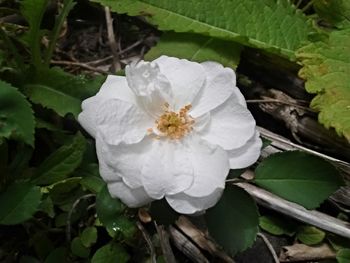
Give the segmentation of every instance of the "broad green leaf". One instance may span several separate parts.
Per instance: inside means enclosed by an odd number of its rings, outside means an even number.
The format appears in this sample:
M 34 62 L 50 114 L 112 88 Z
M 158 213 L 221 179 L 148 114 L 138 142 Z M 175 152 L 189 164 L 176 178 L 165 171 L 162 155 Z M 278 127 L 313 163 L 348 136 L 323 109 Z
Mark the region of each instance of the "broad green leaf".
M 198 33 L 212 37 L 235 41 L 245 45 L 270 50 L 268 51 L 279 53 L 290 58 L 294 56 L 294 52 L 307 38 L 308 33 L 312 30 L 311 25 L 304 15 L 286 0 L 226 0 L 219 3 L 215 0 L 180 0 L 176 1 L 170 0 L 125 0 L 121 1 L 109 0 L 92 0 L 107 6 L 110 6 L 112 10 L 121 13 L 127 13 L 134 16 L 143 15 L 150 22 L 158 26 L 160 30 L 166 31 L 173 30 L 177 32 L 191 32 Z
M 117 238 L 121 240 L 132 240 L 136 232 L 136 224 L 124 216 L 118 216 L 111 222 L 106 226 L 106 229 L 109 234 L 112 238 Z
M 167 32 L 163 34 L 159 43 L 149 51 L 145 57 L 146 60 L 153 60 L 163 55 L 187 59 L 193 61 L 199 62 L 210 61 L 215 61 L 228 67 L 236 68 L 239 62 L 241 46 L 230 41 L 226 41 L 219 39 L 196 34 L 184 33 Z
M 317 207 L 331 194 L 344 184 L 341 176 L 335 167 L 323 159 L 312 155 L 297 151 L 292 151 L 288 152 L 278 153 L 268 157 L 259 164 L 255 171 L 256 176 L 255 183 L 264 188 L 290 201 L 298 203 L 308 209 L 313 209 Z
M 80 186 L 81 177 L 72 177 L 58 182 L 48 187 L 44 188 L 44 189 L 49 191 L 49 194 L 52 200 L 55 205 L 68 205 L 69 208 L 64 211 L 70 210 L 72 203 L 83 194 L 83 192 Z
M 258 230 L 258 213 L 256 205 L 254 201 L 250 196 L 250 195 L 240 188 L 235 186 L 227 186 L 219 202 L 212 208 L 208 210 L 205 215 L 206 221 L 210 235 L 232 255 L 244 250 L 249 247 L 254 243 Z
M 295 226 L 290 222 L 280 218 L 271 216 L 261 216 L 259 219 L 259 226 L 265 231 L 274 235 L 281 235 L 286 234 L 284 235 L 292 236 L 295 232 Z
M 33 112 L 30 104 L 23 95 L 15 88 L 6 82 L 0 81 L 0 137 L 18 139 L 23 141 L 28 144 L 32 146 L 34 145 L 34 130 L 35 124 Z
M 48 157 L 38 168 L 34 181 L 38 184 L 42 185 L 46 185 L 54 183 L 65 179 L 80 165 L 85 149 L 85 139 L 79 132 L 74 138 L 72 143 L 68 144 L 62 146 Z
M 67 249 L 64 247 L 59 247 L 57 248 L 56 248 L 49 254 L 47 258 L 46 258 L 44 263 L 59 263 L 66 262 L 67 260 Z
M 349 263 L 350 261 L 350 249 L 342 249 L 338 251 L 336 255 L 336 260 L 337 258 L 338 263 Z
M 331 32 L 328 40 L 324 42 L 320 41 L 310 44 L 298 50 L 297 55 L 303 66 L 299 73 L 300 76 L 306 80 L 305 88 L 310 93 L 317 94 L 311 103 L 311 107 L 319 111 L 319 122 L 328 128 L 335 128 L 339 135 L 344 135 L 349 142 L 350 140 L 350 29 Z
M 97 238 L 97 231 L 96 227 L 92 226 L 93 227 L 86 227 L 83 231 L 80 237 L 81 241 L 82 244 L 86 247 L 91 247 L 95 242 L 96 244 Z
M 111 197 L 108 191 L 107 184 L 98 194 L 96 200 L 96 210 L 98 217 L 105 227 L 113 227 L 115 221 L 118 217 L 123 211 L 124 210 L 124 206 L 119 199 L 115 199 Z
M 325 232 L 324 232 L 320 230 L 315 227 L 311 226 L 303 226 L 299 228 L 296 235 L 296 236 L 301 242 L 307 245 L 314 245 L 319 243 L 322 242 L 325 237 Z
M 15 183 L 10 186 L 4 192 L 0 194 L 0 224 L 11 225 L 17 224 L 25 221 L 31 217 L 37 210 L 40 203 L 41 195 L 40 188 L 29 183 Z
M 319 16 L 323 18 L 327 21 L 339 27 L 349 26 L 350 24 L 350 1 L 346 0 L 329 1 L 327 0 L 313 0 L 314 9 L 315 9 Z
M 121 263 L 127 263 L 130 257 L 124 249 L 123 247 L 118 244 L 112 243 L 110 243 L 98 249 L 92 258 L 91 262 L 94 263 L 114 263 L 116 262 Z
M 78 237 L 76 237 L 72 240 L 71 245 L 71 250 L 73 254 L 77 256 L 82 258 L 86 258 L 89 257 L 90 252 L 90 248 L 85 247 L 82 243 L 81 239 Z
M 38 69 L 37 73 L 30 81 L 31 84 L 26 85 L 26 94 L 30 99 L 33 102 L 55 111 L 61 116 L 64 116 L 71 112 L 76 118 L 81 111 L 81 104 L 82 100 L 96 94 L 106 77 L 101 76 L 94 79 L 89 79 L 83 76 L 75 76 L 65 72 L 61 69 L 57 68 L 52 68 L 50 69 Z M 30 71 L 28 74 L 32 74 Z

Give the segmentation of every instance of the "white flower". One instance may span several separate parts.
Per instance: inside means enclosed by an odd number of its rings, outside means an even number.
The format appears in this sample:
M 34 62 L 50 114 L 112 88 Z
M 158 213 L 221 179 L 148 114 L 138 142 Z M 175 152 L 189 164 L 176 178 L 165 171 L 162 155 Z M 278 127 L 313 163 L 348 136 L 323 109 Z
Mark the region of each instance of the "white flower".
M 100 168 L 100 174 L 107 183 L 109 191 L 113 197 L 117 197 L 130 207 L 139 207 L 157 199 L 165 198 L 172 208 L 180 213 L 189 214 L 200 212 L 216 204 L 220 197 L 225 186 L 225 180 L 230 169 L 244 168 L 252 164 L 258 159 L 262 143 L 256 128 L 255 121 L 246 106 L 245 99 L 236 86 L 236 80 L 234 71 L 214 62 L 197 63 L 170 57 L 163 56 L 151 62 L 141 62 L 126 67 L 126 77 L 116 76 L 109 76 L 97 94 L 83 102 L 79 122 L 95 139 Z

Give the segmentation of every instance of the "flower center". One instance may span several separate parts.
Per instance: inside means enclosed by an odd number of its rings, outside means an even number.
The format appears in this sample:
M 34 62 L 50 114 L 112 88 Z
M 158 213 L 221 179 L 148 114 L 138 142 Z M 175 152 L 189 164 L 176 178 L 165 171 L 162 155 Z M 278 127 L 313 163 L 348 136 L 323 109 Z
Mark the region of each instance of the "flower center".
M 165 102 L 164 107 L 164 112 L 159 118 L 156 122 L 157 128 L 163 135 L 168 137 L 171 139 L 180 139 L 193 130 L 192 126 L 194 122 L 194 120 L 188 113 L 192 106 L 190 104 L 180 109 L 181 110 L 177 113 L 169 109 L 169 104 Z

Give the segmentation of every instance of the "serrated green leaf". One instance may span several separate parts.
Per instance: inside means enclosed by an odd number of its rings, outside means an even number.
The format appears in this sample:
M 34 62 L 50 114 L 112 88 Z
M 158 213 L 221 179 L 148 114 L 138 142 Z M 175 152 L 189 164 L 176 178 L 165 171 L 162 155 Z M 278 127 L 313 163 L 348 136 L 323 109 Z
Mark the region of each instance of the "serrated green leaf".
M 255 183 L 264 188 L 290 201 L 298 203 L 308 209 L 313 209 L 317 207 L 331 194 L 344 184 L 342 177 L 334 166 L 323 159 L 312 155 L 297 151 L 291 151 L 271 155 L 259 164 L 255 171 Z
M 110 243 L 98 249 L 92 258 L 91 262 L 94 263 L 114 263 L 116 262 L 121 263 L 127 263 L 130 257 L 124 249 L 123 247 L 118 244 L 112 243 Z
M 256 205 L 254 201 L 250 196 L 250 195 L 240 188 L 235 186 L 226 186 L 224 193 L 219 202 L 212 208 L 206 211 L 205 217 L 210 235 L 231 254 L 234 255 L 238 252 L 242 251 L 249 247 L 254 243 L 258 230 L 258 213 Z
M 86 247 L 91 247 L 95 242 L 96 244 L 97 238 L 97 231 L 96 227 L 92 227 L 94 226 L 90 227 L 86 227 L 83 231 L 80 237 L 81 241 L 82 244 Z
M 336 260 L 337 258 L 338 263 L 349 263 L 350 261 L 350 249 L 342 249 L 338 251 L 336 255 Z
M 176 1 L 170 0 L 125 0 L 121 1 L 107 0 L 92 0 L 105 5 L 110 6 L 112 10 L 121 13 L 127 13 L 134 16 L 143 15 L 150 22 L 158 26 L 160 30 L 173 30 L 177 32 L 191 32 L 198 33 L 209 36 L 238 42 L 242 44 L 258 48 L 267 49 L 272 52 L 280 53 L 290 58 L 294 56 L 294 52 L 307 38 L 308 33 L 312 30 L 311 26 L 306 17 L 298 10 L 286 0 L 226 0 L 219 3 L 215 0 L 193 0 L 189 1 L 181 0 Z
M 305 88 L 309 93 L 318 94 L 312 101 L 311 107 L 319 111 L 319 122 L 328 128 L 333 128 L 337 131 L 339 135 L 344 135 L 350 142 L 350 51 L 350 29 L 330 32 L 329 39 L 325 42 L 319 41 L 308 45 L 298 50 L 297 55 L 298 59 L 302 62 L 303 66 L 299 73 L 300 76 L 306 80 Z
M 296 235 L 296 236 L 301 242 L 307 245 L 314 245 L 319 243 L 322 242 L 325 237 L 325 232 L 324 232 L 317 228 L 312 226 L 303 226 L 299 228 Z
M 284 220 L 276 217 L 270 216 L 261 216 L 259 219 L 259 226 L 265 231 L 274 235 L 281 235 L 285 234 L 286 235 L 291 236 L 295 233 L 295 229 L 294 225 L 290 224 L 290 222 Z
M 37 184 L 44 185 L 50 184 L 66 179 L 80 164 L 82 160 L 85 149 L 86 142 L 84 137 L 79 133 L 74 137 L 72 144 L 67 144 L 62 146 L 48 157 L 37 169 L 36 177 L 34 180 Z
M 313 0 L 313 4 L 314 8 L 318 15 L 327 21 L 334 25 L 338 27 L 343 27 L 347 26 L 347 28 L 350 24 L 350 1 L 346 0 L 329 1 L 327 0 Z
M 4 192 L 0 194 L 0 224 L 11 225 L 17 224 L 25 221 L 31 217 L 37 210 L 40 203 L 41 195 L 40 188 L 29 183 L 15 183 L 8 187 Z
M 71 112 L 76 118 L 81 111 L 81 104 L 82 100 L 93 95 L 98 91 L 105 79 L 104 75 L 93 79 L 89 79 L 81 75 L 77 76 L 72 75 L 58 68 L 51 68 L 49 69 L 38 69 L 34 78 L 29 81 L 32 83 L 25 86 L 25 92 L 32 102 L 39 104 L 55 111 L 61 116 L 64 116 Z M 28 74 L 32 74 L 30 71 Z
M 186 59 L 198 62 L 211 61 L 215 61 L 227 67 L 236 68 L 239 62 L 240 56 L 241 46 L 230 41 L 226 41 L 219 39 L 196 34 L 184 33 L 167 32 L 162 35 L 160 42 L 147 53 L 144 60 L 153 60 L 163 55 L 164 55 Z
M 96 210 L 98 217 L 103 224 L 104 226 L 109 227 L 107 226 L 113 227 L 114 222 L 124 210 L 124 206 L 119 199 L 115 199 L 111 197 L 108 190 L 107 185 L 98 193 L 96 200 Z
M 34 130 L 35 124 L 33 112 L 30 104 L 23 95 L 15 88 L 6 82 L 0 81 L 0 137 L 18 139 L 23 141 L 28 144 L 32 146 L 34 145 Z
M 73 254 L 77 256 L 82 258 L 86 258 L 89 257 L 90 252 L 90 248 L 83 246 L 81 239 L 78 237 L 76 237 L 72 240 L 71 245 L 71 250 Z

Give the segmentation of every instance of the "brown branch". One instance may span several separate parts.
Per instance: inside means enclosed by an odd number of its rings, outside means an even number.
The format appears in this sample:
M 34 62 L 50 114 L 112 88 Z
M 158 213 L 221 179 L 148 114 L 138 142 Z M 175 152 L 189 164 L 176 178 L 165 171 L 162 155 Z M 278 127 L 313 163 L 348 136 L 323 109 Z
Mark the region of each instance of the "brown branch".
M 118 50 L 118 46 L 115 39 L 116 39 L 115 36 L 114 32 L 113 21 L 109 7 L 105 7 L 105 13 L 107 29 L 109 43 L 110 47 L 113 57 L 113 71 L 117 71 L 121 68 L 120 65 Z

